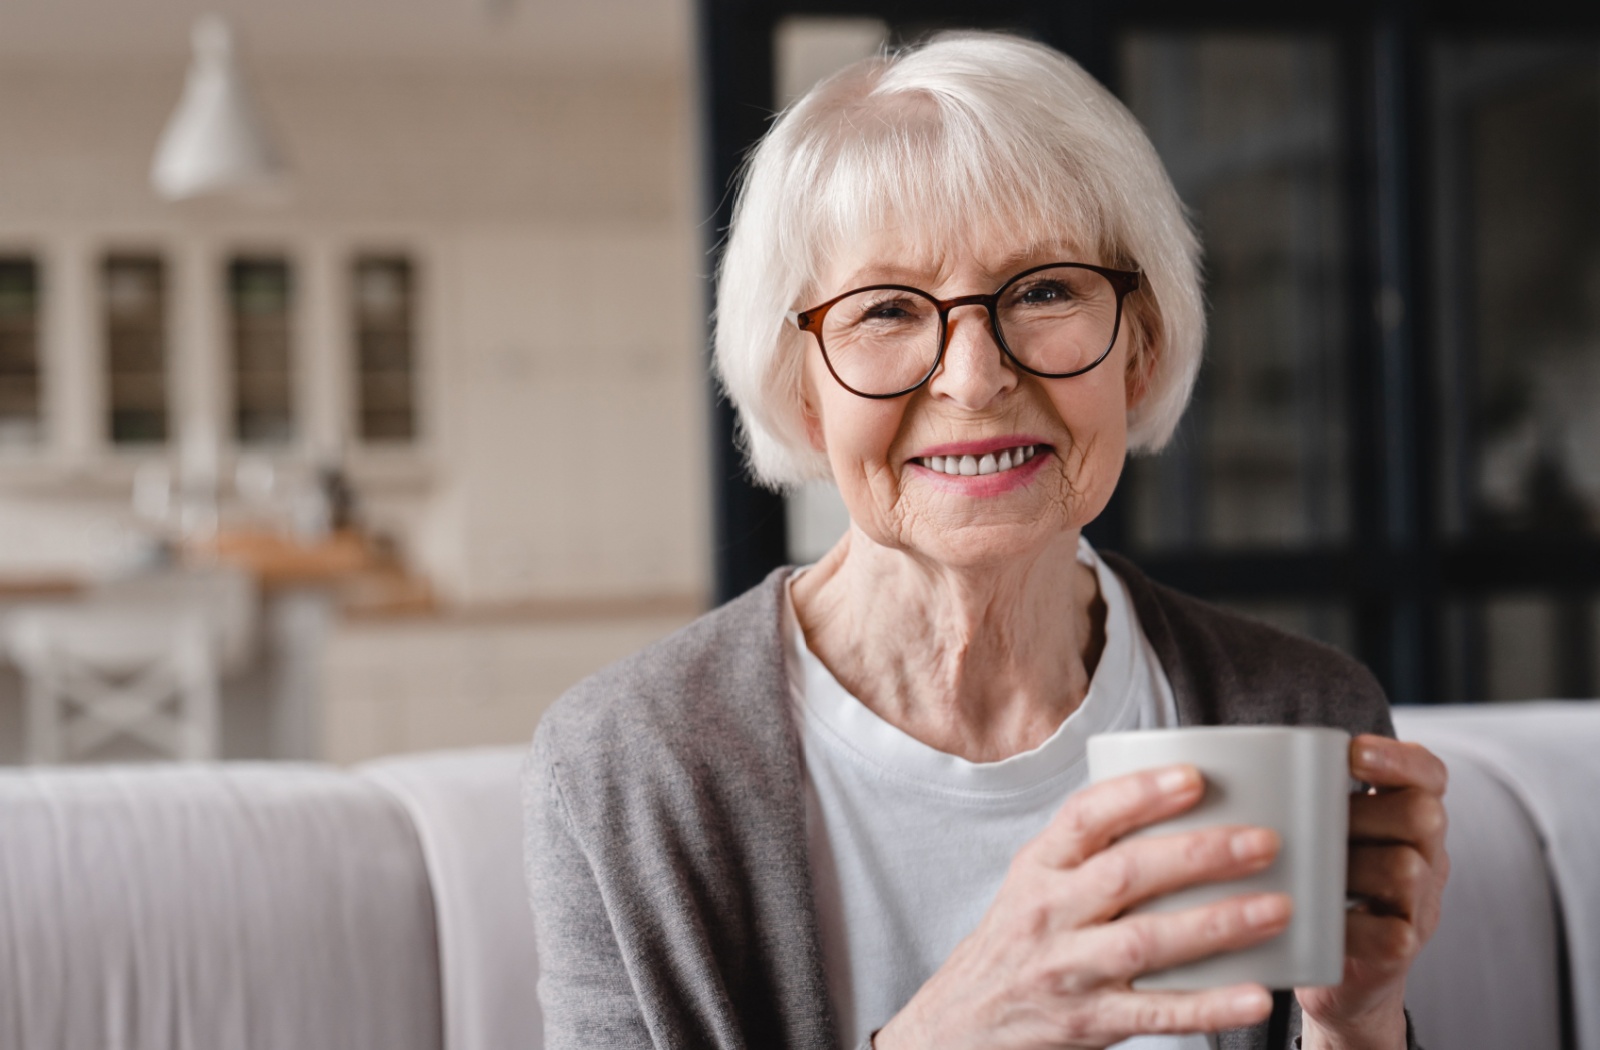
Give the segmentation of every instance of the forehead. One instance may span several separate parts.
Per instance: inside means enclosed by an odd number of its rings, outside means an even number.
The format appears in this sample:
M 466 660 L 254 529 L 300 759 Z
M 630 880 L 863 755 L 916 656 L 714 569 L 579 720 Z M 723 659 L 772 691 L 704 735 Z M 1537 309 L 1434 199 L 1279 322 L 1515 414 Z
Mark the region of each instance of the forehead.
M 1081 245 L 1078 239 L 1070 236 L 1035 236 L 1018 230 L 1010 223 L 994 222 L 969 231 L 944 233 L 909 227 L 903 224 L 888 224 L 841 242 L 823 256 L 812 291 L 825 297 L 874 283 L 909 284 L 935 293 L 958 284 L 964 291 L 986 291 L 1025 268 L 1047 262 L 1068 261 L 1099 263 L 1098 253 Z

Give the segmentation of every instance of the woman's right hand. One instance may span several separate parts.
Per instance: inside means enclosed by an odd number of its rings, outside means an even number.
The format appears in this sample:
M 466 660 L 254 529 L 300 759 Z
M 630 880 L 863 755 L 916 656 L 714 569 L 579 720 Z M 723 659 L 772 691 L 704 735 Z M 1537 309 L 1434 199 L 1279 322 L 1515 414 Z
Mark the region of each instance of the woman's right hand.
M 995 900 L 978 926 L 873 1041 L 877 1050 L 1101 1048 L 1135 1035 L 1213 1031 L 1261 1022 L 1270 1014 L 1272 998 L 1261 985 L 1249 984 L 1198 992 L 1140 992 L 1129 986 L 1141 974 L 1268 939 L 1286 928 L 1291 902 L 1282 894 L 1245 895 L 1179 912 L 1124 915 L 1125 910 L 1146 899 L 1197 883 L 1236 878 L 1267 868 L 1279 848 L 1276 834 L 1263 828 L 1225 827 L 1118 842 L 1128 832 L 1185 811 L 1200 800 L 1204 783 L 1194 767 L 1178 766 L 1128 775 L 1091 786 L 1069 798 L 1045 830 L 1018 853 Z

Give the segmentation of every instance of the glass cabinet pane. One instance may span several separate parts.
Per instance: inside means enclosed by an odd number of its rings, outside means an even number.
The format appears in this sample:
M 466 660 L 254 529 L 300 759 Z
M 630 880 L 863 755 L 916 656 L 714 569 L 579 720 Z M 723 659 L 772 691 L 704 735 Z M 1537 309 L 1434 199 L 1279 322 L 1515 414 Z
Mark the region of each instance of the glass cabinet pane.
M 235 437 L 242 445 L 285 444 L 294 437 L 292 351 L 292 287 L 290 265 L 285 259 L 270 257 L 235 258 L 229 265 L 228 280 L 232 351 Z
M 355 263 L 353 279 L 357 376 L 356 388 L 359 436 L 366 442 L 407 442 L 415 439 L 417 430 L 414 277 L 411 261 L 403 257 L 361 257 Z
M 1445 527 L 1452 533 L 1600 532 L 1600 46 L 1590 41 L 1448 42 L 1435 46 L 1431 65 L 1437 281 L 1443 469 L 1439 478 Z
M 112 255 L 105 260 L 102 272 L 102 301 L 106 345 L 108 434 L 113 445 L 165 442 L 169 427 L 166 358 L 166 292 L 163 259 L 147 255 Z
M 34 445 L 41 438 L 40 328 L 40 281 L 37 263 L 30 257 L 0 257 L 0 447 Z
M 1210 327 L 1201 381 L 1178 434 L 1162 456 L 1130 461 L 1132 539 L 1140 549 L 1303 546 L 1341 541 L 1349 532 L 1345 362 L 1346 241 L 1341 180 L 1345 159 L 1340 124 L 1336 49 L 1329 39 L 1298 35 L 1147 32 L 1126 36 L 1121 51 L 1122 96 L 1146 127 L 1199 228 L 1204 248 Z

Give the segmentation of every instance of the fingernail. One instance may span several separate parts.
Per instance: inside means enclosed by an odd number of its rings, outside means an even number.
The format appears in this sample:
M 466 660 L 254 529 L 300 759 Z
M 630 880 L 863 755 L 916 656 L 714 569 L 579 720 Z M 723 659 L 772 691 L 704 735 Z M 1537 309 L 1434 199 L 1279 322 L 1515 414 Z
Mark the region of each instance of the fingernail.
M 1230 850 L 1235 860 L 1244 861 L 1257 859 L 1273 851 L 1277 837 L 1271 830 L 1257 828 L 1236 832 L 1230 840 Z
M 1366 745 L 1360 749 L 1359 758 L 1363 765 L 1380 768 L 1386 765 L 1386 757 L 1380 749 L 1374 746 Z
M 1189 767 L 1175 767 L 1164 771 L 1158 775 L 1156 783 L 1159 790 L 1171 794 L 1183 793 L 1192 788 L 1196 780 L 1195 771 Z
M 1287 900 L 1283 895 L 1271 895 L 1252 900 L 1244 906 L 1244 917 L 1249 926 L 1262 927 L 1278 924 L 1286 918 L 1288 913 Z

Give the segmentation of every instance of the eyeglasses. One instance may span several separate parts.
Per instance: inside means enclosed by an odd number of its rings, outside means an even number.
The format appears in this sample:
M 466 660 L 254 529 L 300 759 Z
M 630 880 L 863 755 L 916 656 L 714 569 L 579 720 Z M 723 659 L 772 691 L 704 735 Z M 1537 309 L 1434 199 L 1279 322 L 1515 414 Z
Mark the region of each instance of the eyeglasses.
M 949 311 L 959 306 L 984 306 L 997 345 L 1019 369 L 1041 378 L 1068 378 L 1089 372 L 1108 356 L 1117 336 L 1125 297 L 1140 287 L 1141 273 L 1070 262 L 1057 262 L 1029 268 L 1006 280 L 996 292 L 939 300 L 923 290 L 901 285 L 874 285 L 850 291 L 812 308 L 787 314 L 790 323 L 816 337 L 831 375 L 847 390 L 862 397 L 884 399 L 906 395 L 928 381 L 938 368 L 947 345 Z

